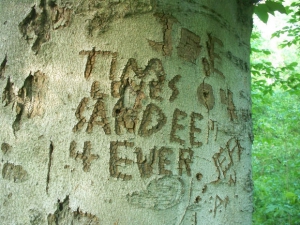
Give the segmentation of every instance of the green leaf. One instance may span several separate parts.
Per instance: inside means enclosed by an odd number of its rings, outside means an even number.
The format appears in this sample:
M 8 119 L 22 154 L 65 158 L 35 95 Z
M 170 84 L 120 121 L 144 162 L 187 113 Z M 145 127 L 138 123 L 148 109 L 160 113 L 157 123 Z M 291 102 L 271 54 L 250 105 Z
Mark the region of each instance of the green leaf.
M 251 51 L 254 52 L 261 52 L 261 50 L 256 48 L 251 48 Z
M 271 10 L 268 12 L 272 13 L 271 12 L 277 11 L 283 14 L 287 14 L 285 7 L 282 4 L 282 3 L 270 1 L 267 1 L 265 2 L 266 6 Z
M 294 67 L 298 65 L 298 62 L 293 62 L 289 64 L 289 66 Z
M 281 36 L 280 35 L 280 33 L 278 32 L 274 32 L 271 37 L 272 38 Z
M 262 50 L 264 54 L 269 55 L 271 54 L 271 51 L 269 50 Z
M 296 7 L 300 5 L 298 4 L 300 3 L 294 2 L 290 5 Z
M 253 32 L 251 35 L 251 39 L 254 40 L 252 39 L 257 39 L 261 37 L 262 36 L 258 33 Z
M 284 193 L 286 200 L 287 198 L 290 202 L 294 203 L 296 201 L 297 197 L 297 195 L 295 193 L 291 192 L 285 192 L 285 195 Z
M 266 210 L 265 213 L 275 212 L 274 211 L 276 210 L 277 206 L 275 205 L 268 205 Z
M 254 12 L 259 18 L 259 19 L 265 23 L 267 23 L 269 15 L 268 17 L 268 15 L 269 9 L 266 4 L 257 4 L 259 5 L 255 6 Z

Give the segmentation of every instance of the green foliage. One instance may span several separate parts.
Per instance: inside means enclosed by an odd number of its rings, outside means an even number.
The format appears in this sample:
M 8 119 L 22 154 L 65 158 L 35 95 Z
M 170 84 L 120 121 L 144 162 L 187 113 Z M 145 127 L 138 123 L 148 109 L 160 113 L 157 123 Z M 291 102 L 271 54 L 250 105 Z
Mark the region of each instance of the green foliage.
M 261 99 L 255 99 L 253 106 L 253 116 L 255 140 L 253 146 L 253 175 L 255 191 L 254 194 L 254 200 L 255 210 L 253 216 L 254 225 L 286 225 L 296 225 L 300 224 L 300 149 L 300 119 L 300 97 L 284 92 L 277 92 L 272 95 L 268 95 Z
M 288 7 L 287 8 L 287 12 L 289 13 L 290 17 L 288 21 L 288 26 L 283 27 L 282 29 L 275 32 L 272 36 L 273 37 L 279 37 L 284 35 L 288 37 L 290 37 L 284 41 L 283 42 L 280 46 L 283 47 L 289 47 L 293 45 L 300 46 L 300 2 L 294 2 Z
M 254 12 L 260 19 L 262 21 L 265 23 L 267 23 L 269 17 L 269 13 L 270 14 L 274 15 L 275 11 L 277 11 L 281 13 L 286 13 L 286 9 L 285 8 L 282 4 L 281 2 L 276 2 L 267 0 L 263 3 L 255 5 Z
M 252 37 L 252 88 L 253 110 L 253 119 L 255 140 L 253 146 L 253 158 L 254 204 L 253 225 L 300 225 L 300 219 L 300 130 L 300 68 L 298 63 L 300 58 L 299 54 L 291 54 L 291 46 L 300 48 L 300 3 L 296 1 L 286 8 L 286 12 L 289 14 L 287 25 L 280 30 L 274 33 L 271 37 L 281 38 L 282 42 L 279 46 L 283 48 L 279 55 L 284 59 L 279 64 L 274 62 L 276 58 L 276 52 L 263 46 L 268 46 L 268 41 L 262 39 L 260 33 L 254 30 Z M 267 22 L 271 7 L 270 1 L 267 1 L 263 4 L 256 6 L 256 13 L 262 21 Z
M 298 63 L 296 62 L 288 63 L 281 67 L 274 67 L 271 62 L 264 60 L 260 62 L 254 63 L 252 65 L 252 85 L 255 90 L 261 91 L 257 97 L 265 97 L 262 95 L 271 94 L 277 89 L 280 88 L 290 93 L 300 95 L 300 74 L 297 70 Z
M 292 94 L 300 95 L 300 66 L 298 63 L 299 59 L 285 57 L 285 61 L 281 62 L 281 65 L 274 65 L 274 57 L 276 58 L 277 53 L 269 49 L 262 48 L 263 45 L 268 46 L 268 44 L 266 40 L 262 40 L 260 33 L 254 28 L 252 35 L 251 46 L 252 44 L 251 53 L 251 64 L 252 82 L 253 90 L 258 90 L 261 92 L 257 96 L 254 92 L 255 97 L 263 97 L 267 94 L 272 94 L 276 90 L 281 89 Z M 286 55 L 289 55 L 289 49 L 287 49 Z

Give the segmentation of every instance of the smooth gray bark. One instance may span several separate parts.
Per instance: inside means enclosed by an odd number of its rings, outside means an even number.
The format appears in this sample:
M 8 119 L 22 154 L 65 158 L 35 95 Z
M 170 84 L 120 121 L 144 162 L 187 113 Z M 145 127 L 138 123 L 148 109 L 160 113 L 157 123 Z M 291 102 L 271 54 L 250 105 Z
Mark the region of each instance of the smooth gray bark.
M 0 0 L 0 48 L 2 105 L 0 107 L 1 174 L 0 183 L 0 224 L 51 224 L 186 225 L 251 224 L 252 206 L 251 154 L 252 135 L 250 87 L 250 67 L 249 63 L 252 8 L 251 2 L 243 0 L 179 0 L 108 0 L 34 1 Z

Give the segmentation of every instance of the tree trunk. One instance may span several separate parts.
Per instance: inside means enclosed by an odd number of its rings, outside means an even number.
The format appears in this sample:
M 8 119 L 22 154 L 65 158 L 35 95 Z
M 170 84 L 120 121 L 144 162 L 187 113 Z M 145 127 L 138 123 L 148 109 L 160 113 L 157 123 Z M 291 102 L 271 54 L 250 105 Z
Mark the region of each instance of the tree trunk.
M 251 159 L 251 112 L 249 59 L 252 7 L 250 0 L 159 0 L 21 0 L 0 0 L 1 49 L 0 53 L 2 104 L 0 108 L 1 137 L 0 224 L 85 224 L 124 225 L 172 225 L 251 224 L 252 204 Z

